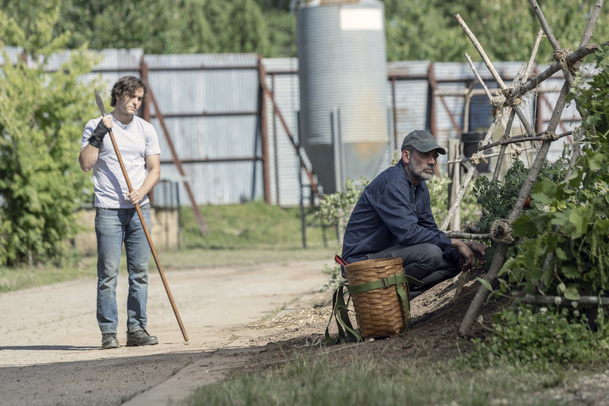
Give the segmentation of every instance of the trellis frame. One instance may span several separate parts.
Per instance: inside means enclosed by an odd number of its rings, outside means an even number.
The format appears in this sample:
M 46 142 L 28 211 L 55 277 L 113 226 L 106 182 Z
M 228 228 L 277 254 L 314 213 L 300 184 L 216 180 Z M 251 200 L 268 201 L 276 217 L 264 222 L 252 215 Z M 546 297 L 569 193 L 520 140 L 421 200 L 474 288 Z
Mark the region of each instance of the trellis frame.
M 598 49 L 598 44 L 589 44 L 605 0 L 597 0 L 591 13 L 579 47 L 574 51 L 561 48 L 546 20 L 541 9 L 536 0 L 528 0 L 542 26 L 538 34 L 529 61 L 518 80 L 513 80 L 511 88 L 506 85 L 494 67 L 483 48 L 460 15 L 455 15 L 456 19 L 482 58 L 487 68 L 500 87 L 500 93 L 493 95 L 489 92 L 475 68 L 468 54 L 466 56 L 477 79 L 486 90 L 487 97 L 494 108 L 495 118 L 489 128 L 482 144 L 481 150 L 487 149 L 495 145 L 500 145 L 499 159 L 492 178 L 496 181 L 508 144 L 516 142 L 541 142 L 534 161 L 524 182 L 511 212 L 505 220 L 498 220 L 502 226 L 502 235 L 489 235 L 498 244 L 484 280 L 490 284 L 495 281 L 504 262 L 511 238 L 511 224 L 517 219 L 546 159 L 551 143 L 572 132 L 568 132 L 559 135 L 555 133 L 566 104 L 566 97 L 573 84 L 573 75 L 579 71 L 582 59 Z M 544 81 L 559 71 L 563 72 L 565 80 L 546 130 L 541 133 L 535 133 L 525 114 L 519 107 L 522 97 L 534 90 Z M 543 33 L 554 49 L 553 57 L 555 62 L 544 71 L 528 79 Z M 480 286 L 469 307 L 458 331 L 463 335 L 467 335 L 488 293 L 486 286 Z M 446 229 L 452 220 L 469 184 L 477 172 L 475 169 L 468 171 L 455 200 L 442 224 L 440 229 Z M 504 134 L 499 142 L 491 145 L 491 137 L 500 120 L 506 112 L 510 112 Z M 525 134 L 514 137 L 510 136 L 515 115 L 519 118 L 525 130 Z M 570 162 L 571 168 L 581 151 L 576 141 L 575 142 Z M 466 234 L 471 238 L 488 238 L 488 234 L 480 235 Z M 450 238 L 467 235 L 463 233 L 449 233 Z M 552 258 L 546 258 L 546 263 L 550 262 Z M 575 134 L 577 140 L 580 134 Z

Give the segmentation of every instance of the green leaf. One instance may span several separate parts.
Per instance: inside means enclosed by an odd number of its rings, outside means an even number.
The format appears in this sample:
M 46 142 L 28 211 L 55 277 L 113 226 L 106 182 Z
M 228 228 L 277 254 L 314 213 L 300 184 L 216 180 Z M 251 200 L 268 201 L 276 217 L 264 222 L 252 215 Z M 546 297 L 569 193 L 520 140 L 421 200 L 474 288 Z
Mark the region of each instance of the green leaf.
M 545 178 L 535 184 L 532 190 L 531 195 L 533 201 L 541 205 L 541 207 L 550 203 L 555 195 L 556 193 L 556 185 L 550 180 Z
M 570 223 L 569 217 L 570 213 L 568 210 L 567 212 L 561 213 L 562 212 L 557 212 L 553 213 L 553 218 L 549 221 L 553 225 L 564 226 Z
M 533 235 L 537 234 L 537 229 L 535 224 L 532 220 L 531 217 L 525 214 L 521 214 L 521 216 L 512 224 L 513 234 L 516 237 L 521 237 L 526 236 Z
M 479 277 L 475 278 L 488 290 L 491 292 L 493 292 L 493 289 L 490 283 L 484 279 Z
M 581 184 L 583 176 L 583 172 L 581 171 L 573 171 L 567 180 L 567 184 L 572 188 L 578 188 Z
M 589 169 L 594 171 L 602 169 L 604 158 L 603 154 L 599 152 L 593 152 L 589 150 L 588 149 L 587 158 Z
M 562 264 L 561 268 L 560 266 L 560 271 L 562 275 L 567 278 L 573 280 L 578 280 L 581 276 L 581 275 L 577 266 L 578 265 L 572 264 Z
M 564 292 L 564 296 L 566 299 L 576 301 L 581 299 L 580 295 L 576 287 L 574 286 L 569 286 Z
M 560 248 L 557 248 L 555 251 L 557 258 L 561 259 L 562 260 L 567 260 L 567 256 L 565 252 L 565 251 Z
M 570 222 L 575 225 L 575 233 L 572 238 L 576 238 L 580 237 L 587 232 L 588 226 L 590 219 L 591 215 L 585 207 L 579 206 L 573 208 L 569 217 Z

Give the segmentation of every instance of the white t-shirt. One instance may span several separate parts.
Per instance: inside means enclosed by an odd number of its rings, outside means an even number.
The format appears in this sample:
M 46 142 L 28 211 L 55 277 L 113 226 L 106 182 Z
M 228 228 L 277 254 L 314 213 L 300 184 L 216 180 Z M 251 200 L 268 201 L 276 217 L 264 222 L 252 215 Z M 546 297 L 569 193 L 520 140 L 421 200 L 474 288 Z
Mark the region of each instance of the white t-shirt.
M 112 131 L 131 184 L 134 190 L 139 189 L 143 184 L 146 176 L 145 161 L 146 156 L 160 154 L 158 136 L 154 126 L 138 116 L 134 116 L 130 124 L 124 125 L 113 117 L 113 124 Z M 127 196 L 129 190 L 111 141 L 110 135 L 106 134 L 99 152 L 99 157 L 93 168 L 95 199 L 95 207 L 114 209 L 135 207 Z M 89 144 L 89 138 L 101 119 L 101 117 L 91 120 L 87 123 L 83 132 L 82 143 L 83 148 Z M 147 195 L 140 203 L 141 207 L 149 201 Z

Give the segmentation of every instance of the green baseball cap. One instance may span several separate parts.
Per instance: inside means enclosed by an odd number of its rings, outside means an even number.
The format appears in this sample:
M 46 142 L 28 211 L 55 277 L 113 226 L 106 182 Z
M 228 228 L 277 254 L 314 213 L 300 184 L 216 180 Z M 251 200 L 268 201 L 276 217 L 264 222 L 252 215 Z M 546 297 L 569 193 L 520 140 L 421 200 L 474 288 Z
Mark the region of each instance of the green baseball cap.
M 437 150 L 441 154 L 446 154 L 446 150 L 437 144 L 435 137 L 430 133 L 426 131 L 422 130 L 416 130 L 411 132 L 404 138 L 401 149 L 403 151 L 406 147 L 411 146 L 417 150 L 421 152 L 425 153 L 429 152 L 433 150 Z

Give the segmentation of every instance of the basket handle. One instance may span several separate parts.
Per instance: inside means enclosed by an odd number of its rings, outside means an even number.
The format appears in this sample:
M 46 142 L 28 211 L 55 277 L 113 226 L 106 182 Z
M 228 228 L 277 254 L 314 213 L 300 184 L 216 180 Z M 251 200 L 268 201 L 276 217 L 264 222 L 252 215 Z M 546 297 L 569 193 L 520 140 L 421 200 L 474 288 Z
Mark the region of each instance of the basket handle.
M 340 265 L 341 267 L 341 273 L 344 279 L 345 277 L 346 279 L 346 273 L 345 268 L 348 264 L 341 256 L 337 255 L 335 255 L 334 259 L 336 263 Z

